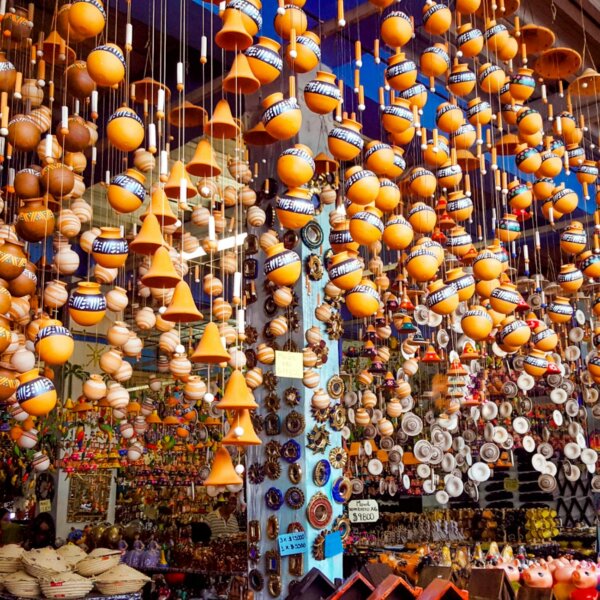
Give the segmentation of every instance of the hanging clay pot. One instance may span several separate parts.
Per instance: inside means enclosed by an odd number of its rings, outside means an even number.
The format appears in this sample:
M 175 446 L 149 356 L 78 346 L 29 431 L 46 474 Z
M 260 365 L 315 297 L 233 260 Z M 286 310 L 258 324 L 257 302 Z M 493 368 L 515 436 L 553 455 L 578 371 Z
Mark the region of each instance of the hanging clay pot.
M 16 231 L 25 240 L 31 242 L 37 242 L 53 234 L 55 222 L 54 215 L 44 202 L 44 198 L 34 198 L 24 199 L 15 224 Z
M 416 83 L 417 77 L 417 66 L 412 60 L 408 59 L 403 51 L 396 54 L 392 55 L 388 61 L 388 65 L 386 68 L 385 75 L 388 83 L 394 90 L 402 91 L 410 87 Z
M 287 190 L 285 194 L 277 196 L 275 204 L 275 210 L 280 223 L 284 228 L 293 229 L 299 229 L 303 227 L 312 220 L 315 213 L 315 208 L 312 199 L 312 194 L 310 190 L 305 188 L 292 188 Z
M 277 161 L 277 172 L 280 179 L 289 187 L 299 187 L 306 184 L 313 178 L 315 171 L 315 165 L 312 151 L 306 146 L 302 144 L 296 144 L 294 147 L 284 150 L 280 155 Z
M 362 206 L 370 204 L 375 201 L 379 191 L 379 181 L 376 175 L 371 171 L 356 165 L 346 170 L 344 176 L 345 181 L 344 186 L 344 192 L 349 201 Z
M 277 41 L 264 36 L 260 36 L 256 44 L 251 46 L 245 50 L 245 54 L 248 60 L 249 65 L 255 77 L 259 80 L 262 85 L 266 85 L 276 80 L 282 72 L 283 62 L 279 54 L 280 49 L 280 45 Z
M 22 409 L 32 416 L 46 416 L 56 405 L 57 399 L 57 395 L 55 387 L 53 383 L 48 377 L 40 376 L 38 369 L 33 369 L 18 376 L 20 384 L 16 393 L 16 399 Z
M 40 329 L 35 338 L 35 347 L 36 351 L 39 355 L 40 359 L 51 365 L 61 365 L 67 362 L 73 354 L 74 348 L 74 342 L 73 337 L 69 330 L 62 325 L 61 321 L 54 319 L 46 319 L 42 321 Z
M 456 44 L 459 52 L 461 52 L 463 57 L 468 58 L 473 58 L 479 55 L 483 49 L 484 39 L 483 34 L 480 30 L 476 28 L 470 23 L 464 23 L 457 29 Z
M 144 185 L 145 181 L 145 175 L 136 169 L 128 169 L 125 173 L 119 174 L 112 178 L 108 187 L 107 198 L 109 203 L 113 209 L 122 214 L 133 212 L 139 208 L 145 200 L 146 192 Z
M 30 152 L 35 150 L 39 143 L 41 138 L 41 134 L 40 130 L 32 119 L 28 116 L 18 114 L 11 118 L 8 124 L 8 140 L 17 151 Z
M 550 302 L 547 308 L 547 315 L 553 323 L 566 323 L 570 321 L 575 311 L 567 298 L 561 297 L 557 297 L 551 302 Z
M 87 69 L 87 62 L 80 60 L 78 60 L 69 65 L 65 71 L 66 76 L 67 88 L 70 94 L 79 99 L 83 100 L 91 95 L 92 91 L 97 87 L 94 81 L 90 76 Z
M 144 137 L 144 123 L 134 110 L 125 106 L 118 109 L 109 117 L 106 129 L 107 136 L 112 145 L 125 152 L 131 152 L 137 149 L 142 144 Z
M 102 87 L 111 87 L 120 83 L 124 79 L 126 66 L 124 54 L 117 45 L 110 43 L 98 46 L 88 54 L 86 64 L 88 73 L 92 80 L 98 85 Z
M 284 99 L 283 94 L 279 92 L 275 92 L 263 100 L 262 105 L 264 111 L 261 118 L 267 132 L 275 138 L 279 140 L 284 140 L 292 138 L 299 132 L 302 122 L 301 112 L 296 99 L 292 98 Z
M 23 271 L 27 265 L 27 256 L 24 251 L 22 242 L 14 241 L 5 238 L 0 246 L 0 278 L 9 281 L 19 276 Z
M 121 268 L 125 263 L 128 256 L 128 243 L 122 235 L 120 227 L 101 227 L 101 233 L 95 239 L 92 245 L 92 255 L 95 261 L 102 266 L 108 268 Z
M 382 215 L 380 210 L 373 206 L 367 206 L 362 210 L 353 215 L 350 220 L 350 232 L 353 240 L 362 245 L 369 245 L 381 239 L 383 234 L 383 223 L 381 219 Z
M 78 283 L 77 288 L 71 292 L 68 303 L 69 315 L 78 324 L 86 327 L 98 324 L 103 318 L 105 314 L 107 306 L 106 301 L 98 283 L 83 281 Z
M 570 225 L 560 233 L 560 246 L 563 251 L 569 254 L 579 254 L 584 250 L 587 243 L 587 236 L 582 224 L 577 221 L 572 221 Z
M 458 293 L 459 302 L 465 302 L 470 300 L 475 293 L 475 280 L 472 274 L 468 273 L 465 273 L 461 266 L 447 271 L 445 283 L 454 285 Z
M 341 94 L 339 88 L 335 83 L 336 77 L 334 73 L 322 71 L 317 71 L 316 77 L 308 82 L 304 89 L 304 99 L 307 106 L 311 111 L 317 114 L 326 114 L 331 112 L 336 109 L 341 99 Z
M 425 1 L 422 11 L 422 16 L 424 29 L 431 35 L 444 35 L 450 27 L 452 20 L 452 14 L 448 6 L 442 3 L 437 3 L 432 0 Z
M 266 277 L 276 285 L 293 286 L 300 277 L 302 266 L 299 256 L 294 251 L 285 249 L 284 243 L 277 243 L 266 250 L 267 257 L 264 263 L 264 272 Z
M 360 135 L 361 125 L 357 122 L 351 119 L 343 119 L 341 124 L 335 126 L 328 134 L 328 148 L 332 155 L 339 160 L 347 161 L 352 160 L 358 156 L 362 150 L 364 143 L 362 136 Z
M 398 48 L 403 46 L 409 42 L 413 35 L 414 31 L 412 22 L 409 16 L 405 13 L 399 10 L 391 10 L 385 14 L 381 22 L 380 34 L 383 41 L 392 48 Z
M 431 280 L 438 271 L 439 265 L 436 255 L 429 249 L 422 247 L 411 250 L 406 259 L 405 267 L 410 277 L 414 278 L 416 281 L 423 282 Z
M 384 213 L 389 213 L 395 210 L 400 203 L 401 195 L 398 186 L 393 182 L 388 179 L 382 178 L 379 181 L 379 188 L 378 193 L 375 199 L 375 206 Z
M 346 305 L 351 314 L 358 318 L 365 318 L 373 315 L 379 307 L 379 295 L 373 282 L 367 278 L 363 278 L 359 284 L 350 290 L 346 292 Z
M 359 284 L 362 278 L 363 269 L 361 264 L 353 253 L 349 253 L 346 251 L 342 251 L 333 255 L 328 266 L 328 272 L 330 280 L 334 285 L 343 290 L 349 290 Z
M 428 77 L 438 77 L 444 74 L 450 67 L 450 58 L 449 58 L 447 45 L 439 42 L 427 48 L 420 54 L 420 70 L 422 74 Z
M 475 341 L 482 341 L 486 339 L 491 332 L 494 325 L 493 321 L 483 306 L 473 305 L 465 312 L 461 319 L 461 326 L 464 334 Z
M 298 73 L 308 73 L 317 67 L 321 60 L 320 37 L 311 31 L 310 31 L 296 37 L 296 56 L 292 56 L 292 44 L 288 45 L 286 52 L 286 61 L 292 70 Z
M 468 68 L 468 64 L 464 63 L 455 63 L 447 79 L 447 86 L 451 93 L 457 96 L 462 97 L 466 96 L 471 93 L 475 86 L 477 81 L 476 75 Z

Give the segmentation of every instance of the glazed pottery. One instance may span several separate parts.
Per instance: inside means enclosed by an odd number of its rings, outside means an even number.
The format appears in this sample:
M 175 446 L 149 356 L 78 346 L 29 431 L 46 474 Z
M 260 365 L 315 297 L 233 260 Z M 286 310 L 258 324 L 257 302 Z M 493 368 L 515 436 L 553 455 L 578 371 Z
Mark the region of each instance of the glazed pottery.
M 16 392 L 16 399 L 22 409 L 32 416 L 45 416 L 56 406 L 57 398 L 57 393 L 54 384 L 48 377 L 40 376 L 38 369 L 33 369 L 18 376 L 20 384 Z
M 141 207 L 146 195 L 146 191 L 144 186 L 145 180 L 145 175 L 136 169 L 128 169 L 125 173 L 119 174 L 112 178 L 108 187 L 107 196 L 108 201 L 112 208 L 118 212 L 124 214 L 133 212 Z
M 107 309 L 106 301 L 98 283 L 82 281 L 78 284 L 76 289 L 71 292 L 68 302 L 69 316 L 78 324 L 87 327 L 98 324 L 103 318 Z
M 124 265 L 128 255 L 128 245 L 126 239 L 122 236 L 120 227 L 101 227 L 101 233 L 94 240 L 92 246 L 92 255 L 95 261 L 103 267 L 112 268 L 119 268 Z
M 283 243 L 277 243 L 267 249 L 266 253 L 267 257 L 264 263 L 264 273 L 267 278 L 277 285 L 288 286 L 293 286 L 300 276 L 302 268 L 300 260 L 297 254 L 291 250 L 286 250 Z
M 20 236 L 27 241 L 32 242 L 38 242 L 46 237 L 51 236 L 54 230 L 55 221 L 53 212 L 47 208 L 43 198 L 30 198 L 22 200 L 23 204 L 19 210 L 15 227 Z
M 283 94 L 279 92 L 275 92 L 263 100 L 262 105 L 264 111 L 262 115 L 262 121 L 267 132 L 275 138 L 279 140 L 286 140 L 296 135 L 300 129 L 302 122 L 301 112 L 296 99 L 292 98 L 284 99 Z
M 323 71 L 317 71 L 316 77 L 308 82 L 304 89 L 304 99 L 309 109 L 316 114 L 326 114 L 332 112 L 339 104 L 341 97 L 340 91 L 338 87 L 335 83 L 336 78 L 335 74 Z

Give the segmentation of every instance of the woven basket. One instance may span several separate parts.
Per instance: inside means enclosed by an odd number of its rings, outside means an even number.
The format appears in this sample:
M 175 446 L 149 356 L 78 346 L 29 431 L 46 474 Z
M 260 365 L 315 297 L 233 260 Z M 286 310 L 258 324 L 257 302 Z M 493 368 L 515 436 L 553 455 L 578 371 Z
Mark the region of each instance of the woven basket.
M 107 595 L 128 594 L 140 591 L 146 583 L 150 581 L 149 577 L 125 564 L 120 564 L 115 567 L 95 578 L 95 586 L 101 593 Z
M 8 544 L 8 545 L 0 547 L 0 573 L 13 573 L 21 568 L 21 557 L 24 552 L 23 548 L 16 544 Z
M 74 573 L 66 573 L 57 575 L 51 578 L 40 580 L 40 587 L 45 597 L 53 599 L 75 599 L 82 598 L 88 594 L 93 587 L 93 581 L 80 576 Z
M 26 571 L 31 575 L 38 578 L 48 578 L 59 573 L 63 573 L 70 570 L 68 565 L 64 559 L 53 548 L 43 548 L 41 549 L 36 549 L 26 552 L 22 555 L 21 560 Z
M 76 570 L 79 574 L 88 577 L 92 577 L 101 574 L 118 565 L 121 559 L 121 552 L 117 550 L 112 550 L 103 548 L 99 548 L 94 550 L 84 559 L 77 563 Z
M 4 586 L 9 593 L 15 596 L 23 598 L 38 598 L 41 594 L 40 587 L 36 579 L 23 571 L 16 571 L 18 572 L 3 576 L 3 582 Z
M 81 548 L 71 543 L 69 543 L 57 549 L 58 554 L 64 559 L 66 563 L 69 567 L 74 569 L 78 562 L 79 562 L 87 557 L 87 553 Z

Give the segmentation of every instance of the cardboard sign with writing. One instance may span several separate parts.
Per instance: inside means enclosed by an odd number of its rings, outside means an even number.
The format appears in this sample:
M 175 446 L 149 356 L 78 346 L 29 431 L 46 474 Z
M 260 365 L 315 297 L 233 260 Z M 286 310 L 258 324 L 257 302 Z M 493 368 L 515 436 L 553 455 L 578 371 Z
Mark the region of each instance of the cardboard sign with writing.
M 303 375 L 303 353 L 298 352 L 275 351 L 275 376 L 280 377 L 302 379 Z
M 43 499 L 45 500 L 40 500 L 38 504 L 39 508 L 39 512 L 50 512 L 52 507 L 51 500 L 47 499 Z
M 298 554 L 304 554 L 308 548 L 306 532 L 297 532 L 293 533 L 280 534 L 278 537 L 278 543 L 281 557 Z
M 375 522 L 379 520 L 379 508 L 376 500 L 351 500 L 348 505 L 348 515 L 351 523 Z

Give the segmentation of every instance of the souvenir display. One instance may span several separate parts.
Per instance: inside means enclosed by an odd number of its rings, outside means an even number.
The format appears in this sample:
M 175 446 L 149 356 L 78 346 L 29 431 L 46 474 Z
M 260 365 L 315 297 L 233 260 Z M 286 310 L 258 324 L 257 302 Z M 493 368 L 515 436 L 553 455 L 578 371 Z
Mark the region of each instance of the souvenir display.
M 596 570 L 579 539 L 595 524 L 594 494 L 600 493 L 600 401 L 600 215 L 598 105 L 600 78 L 592 61 L 599 48 L 588 8 L 547 7 L 541 0 L 423 0 L 410 5 L 389 0 L 240 0 L 131 3 L 73 0 L 64 4 L 1 2 L 0 99 L 0 478 L 5 484 L 0 504 L 26 520 L 50 512 L 61 540 L 85 522 L 77 552 L 0 550 L 0 584 L 17 597 L 80 598 L 95 588 L 103 595 L 137 594 L 151 573 L 200 597 L 286 598 L 315 567 L 330 583 L 372 559 L 409 578 L 412 597 L 420 595 L 415 565 L 453 566 L 460 596 L 476 568 L 500 566 L 514 586 L 552 588 L 555 598 L 594 598 Z M 382 547 L 411 545 L 412 556 L 381 552 Z

